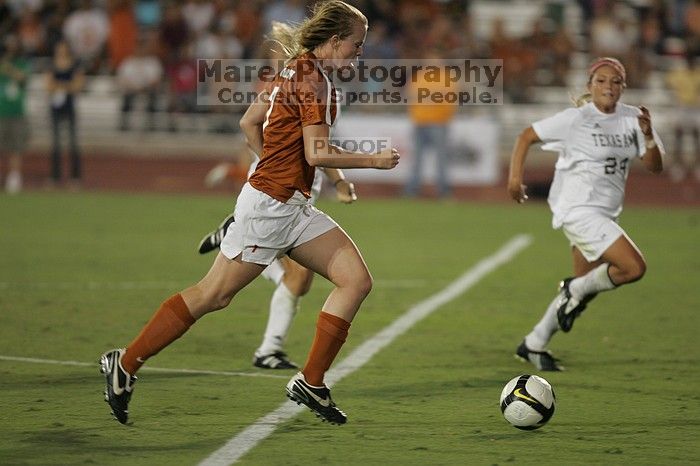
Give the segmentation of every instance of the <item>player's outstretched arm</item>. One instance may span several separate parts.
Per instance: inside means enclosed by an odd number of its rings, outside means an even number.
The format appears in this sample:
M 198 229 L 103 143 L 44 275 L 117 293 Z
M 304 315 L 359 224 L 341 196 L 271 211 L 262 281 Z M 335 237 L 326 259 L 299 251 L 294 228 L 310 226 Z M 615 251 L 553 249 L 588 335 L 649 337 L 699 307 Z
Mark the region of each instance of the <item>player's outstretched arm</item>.
M 381 152 L 373 154 L 349 151 L 332 144 L 329 138 L 330 130 L 327 124 L 304 126 L 303 131 L 305 157 L 310 166 L 332 168 L 365 168 L 392 169 L 398 164 L 400 156 L 396 148 L 388 148 Z
M 522 184 L 524 172 L 524 166 L 529 148 L 532 144 L 541 140 L 531 126 L 521 132 L 517 139 L 511 156 L 507 188 L 510 196 L 519 203 L 523 203 L 528 198 L 526 194 L 526 186 Z

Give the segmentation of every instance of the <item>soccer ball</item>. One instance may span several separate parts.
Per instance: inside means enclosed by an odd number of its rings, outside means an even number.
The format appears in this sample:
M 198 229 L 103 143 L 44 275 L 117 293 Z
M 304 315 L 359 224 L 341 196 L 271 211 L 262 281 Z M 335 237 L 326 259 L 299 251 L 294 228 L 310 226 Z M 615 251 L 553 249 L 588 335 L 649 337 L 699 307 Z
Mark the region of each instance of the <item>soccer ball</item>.
M 555 395 L 551 386 L 545 379 L 535 375 L 520 375 L 509 381 L 503 389 L 500 398 L 500 407 L 504 417 L 514 427 L 525 430 L 533 430 L 541 427 L 549 421 L 555 411 Z

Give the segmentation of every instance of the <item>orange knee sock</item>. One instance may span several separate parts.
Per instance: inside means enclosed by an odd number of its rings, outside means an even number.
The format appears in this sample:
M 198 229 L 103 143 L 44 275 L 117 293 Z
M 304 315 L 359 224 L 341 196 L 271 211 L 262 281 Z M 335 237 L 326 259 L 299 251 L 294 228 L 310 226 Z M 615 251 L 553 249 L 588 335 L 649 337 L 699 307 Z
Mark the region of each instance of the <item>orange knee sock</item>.
M 305 365 L 302 371 L 304 375 L 306 382 L 315 386 L 322 386 L 325 372 L 329 369 L 331 365 L 347 337 L 350 323 L 339 317 L 322 311 L 319 315 L 315 337 Z
M 156 354 L 186 332 L 195 321 L 194 317 L 190 313 L 181 295 L 178 293 L 162 303 L 160 307 L 151 319 L 143 328 L 139 335 L 129 344 L 121 360 L 122 368 L 132 375 L 136 372 L 147 359 Z

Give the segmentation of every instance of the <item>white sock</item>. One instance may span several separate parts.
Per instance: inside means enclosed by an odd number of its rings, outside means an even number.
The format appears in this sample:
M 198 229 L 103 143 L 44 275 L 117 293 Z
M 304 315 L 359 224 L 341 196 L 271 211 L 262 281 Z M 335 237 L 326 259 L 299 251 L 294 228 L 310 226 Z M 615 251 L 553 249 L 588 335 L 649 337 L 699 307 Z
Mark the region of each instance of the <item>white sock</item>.
M 616 287 L 611 280 L 608 274 L 609 263 L 603 263 L 586 274 L 571 281 L 569 285 L 569 289 L 572 295 L 577 298 L 580 299 L 588 295 L 604 291 L 610 290 Z
M 548 307 L 540 321 L 535 326 L 531 332 L 525 337 L 526 346 L 531 350 L 536 351 L 544 351 L 552 337 L 556 333 L 559 328 L 557 317 L 557 311 L 559 299 L 559 295 L 557 294 Z
M 300 298 L 291 293 L 282 281 L 281 281 L 273 294 L 270 304 L 269 318 L 262 343 L 255 353 L 257 357 L 270 354 L 282 350 L 294 317 L 297 311 Z

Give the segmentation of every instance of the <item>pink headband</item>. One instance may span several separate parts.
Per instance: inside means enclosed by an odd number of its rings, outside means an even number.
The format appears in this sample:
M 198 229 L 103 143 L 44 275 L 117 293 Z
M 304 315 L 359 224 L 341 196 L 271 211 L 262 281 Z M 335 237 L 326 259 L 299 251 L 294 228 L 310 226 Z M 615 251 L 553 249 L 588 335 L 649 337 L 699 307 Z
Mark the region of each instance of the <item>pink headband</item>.
M 604 57 L 596 59 L 589 68 L 588 73 L 590 78 L 594 74 L 596 70 L 603 66 L 611 66 L 622 78 L 623 82 L 627 81 L 626 80 L 626 71 L 624 67 L 620 61 L 614 58 L 608 57 Z

